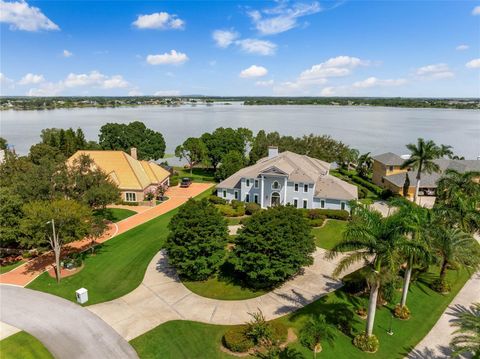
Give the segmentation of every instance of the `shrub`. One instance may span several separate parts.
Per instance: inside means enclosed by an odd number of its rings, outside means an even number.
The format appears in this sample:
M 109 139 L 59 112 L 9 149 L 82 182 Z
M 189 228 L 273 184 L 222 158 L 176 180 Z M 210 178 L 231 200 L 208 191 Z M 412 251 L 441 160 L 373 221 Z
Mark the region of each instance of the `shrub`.
M 214 204 L 226 204 L 226 200 L 222 198 L 215 195 L 212 195 L 208 197 L 209 202 L 210 202 Z
M 179 177 L 175 176 L 171 176 L 169 181 L 170 187 L 174 187 L 178 185 L 179 183 Z
M 261 209 L 260 205 L 256 203 L 250 202 L 252 203 L 247 203 L 245 207 L 245 213 L 248 215 L 252 215 L 260 211 Z
M 369 336 L 365 333 L 362 333 L 354 337 L 353 343 L 356 347 L 365 352 L 375 353 L 379 348 L 379 343 L 378 338 L 374 335 Z
M 150 191 L 151 192 L 147 192 L 144 196 L 144 198 L 146 201 L 150 201 L 154 199 L 155 197 L 155 196 L 154 192 Z
M 322 349 L 321 345 L 321 341 L 325 341 L 331 345 L 333 345 L 336 334 L 333 327 L 327 323 L 324 315 L 318 314 L 316 315 L 312 315 L 307 322 L 300 332 L 300 342 L 306 347 L 313 351 L 318 348 L 320 352 Z
M 394 315 L 395 317 L 400 319 L 405 320 L 409 319 L 411 313 L 407 306 L 402 306 L 399 304 L 397 304 L 394 310 Z
M 309 221 L 310 226 L 313 227 L 320 227 L 324 224 L 325 218 L 324 216 L 323 218 L 319 218 L 315 219 Z
M 247 325 L 243 325 L 241 326 L 236 326 L 231 328 L 227 330 L 223 336 L 223 345 L 230 350 L 234 352 L 245 352 L 249 350 L 254 347 L 254 342 L 246 335 Z
M 321 218 L 325 218 L 343 220 L 347 220 L 350 216 L 349 212 L 345 210 L 325 209 L 300 209 L 299 211 L 302 213 L 303 217 L 310 219 Z
M 367 286 L 367 282 L 366 278 L 368 269 L 363 268 L 352 273 L 345 276 L 342 280 L 344 284 L 343 290 L 350 294 L 356 294 L 364 291 Z
M 310 209 L 306 210 L 306 217 L 312 220 L 317 219 L 323 218 L 326 217 L 322 214 L 322 210 L 320 209 Z
M 439 293 L 446 293 L 450 292 L 451 288 L 450 284 L 446 281 L 441 279 L 442 278 L 437 278 L 432 282 L 431 287 L 433 290 Z
M 312 254 L 315 250 L 314 238 L 307 220 L 301 214 L 297 209 L 289 206 L 279 206 L 260 211 L 250 217 L 237 237 L 236 244 L 230 260 L 237 272 L 244 276 L 248 285 L 256 288 L 273 286 L 296 274 L 302 267 L 313 263 Z
M 390 189 L 384 189 L 381 193 L 380 195 L 381 199 L 386 200 L 387 200 L 395 195 L 394 194 Z
M 223 216 L 232 217 L 239 217 L 244 215 L 246 210 L 242 207 L 233 208 L 230 204 L 218 204 L 214 206 L 220 211 L 220 212 Z
M 174 265 L 179 275 L 194 280 L 202 280 L 206 279 L 216 272 L 224 260 L 226 242 L 227 244 L 228 232 L 227 223 L 215 207 L 206 200 L 197 201 L 193 199 L 189 199 L 179 210 L 173 217 L 169 225 L 170 232 L 165 246 L 168 252 L 169 262 Z

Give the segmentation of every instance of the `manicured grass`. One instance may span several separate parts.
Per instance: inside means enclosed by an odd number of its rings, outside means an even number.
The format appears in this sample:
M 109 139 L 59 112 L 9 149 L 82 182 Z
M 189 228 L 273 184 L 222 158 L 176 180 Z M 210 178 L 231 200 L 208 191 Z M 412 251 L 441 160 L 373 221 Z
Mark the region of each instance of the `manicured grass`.
M 318 247 L 330 250 L 342 239 L 343 232 L 345 231 L 347 225 L 347 221 L 336 220 L 332 219 L 328 219 L 322 227 L 312 229 L 312 232 L 315 237 L 315 242 Z
M 337 335 L 334 348 L 322 342 L 323 350 L 318 357 L 335 359 L 344 358 L 380 358 L 384 359 L 403 358 L 430 330 L 469 277 L 468 273 L 463 270 L 457 272 L 449 271 L 448 278 L 452 285 L 452 291 L 447 295 L 441 295 L 431 290 L 428 285 L 432 280 L 438 276 L 438 267 L 432 267 L 430 272 L 422 275 L 411 287 L 407 303 L 412 312 L 412 317 L 408 321 L 393 320 L 393 326 L 394 335 L 390 336 L 386 333 L 390 325 L 394 304 L 377 310 L 374 331 L 380 341 L 380 350 L 374 354 L 363 353 L 352 345 L 352 340 L 354 335 L 364 330 L 365 321 L 360 319 L 355 313 L 355 308 L 367 306 L 368 298 L 351 296 L 341 289 L 326 296 L 294 313 L 277 319 L 286 325 L 294 328 L 297 334 L 309 316 L 314 313 L 320 313 L 326 315 L 327 321 L 333 325 L 337 322 L 339 318 L 346 317 L 353 327 L 352 335 L 348 336 L 336 329 Z M 135 348 L 141 358 L 163 358 L 167 359 L 188 358 L 232 358 L 226 354 L 220 351 L 221 336 L 228 327 L 185 321 L 174 321 L 165 323 L 130 342 Z M 314 357 L 312 352 L 297 342 L 289 346 L 296 349 L 306 358 Z M 401 297 L 399 291 L 397 299 Z
M 95 216 L 99 216 L 105 219 L 115 223 L 127 218 L 131 216 L 136 214 L 137 212 L 131 210 L 119 208 L 105 208 L 107 209 L 103 209 L 95 210 L 94 213 Z
M 191 174 L 189 169 L 185 169 L 182 167 L 174 167 L 174 171 L 178 172 L 178 176 L 175 177 L 178 177 L 181 181 L 181 178 L 186 177 L 191 178 L 193 181 L 198 182 L 215 182 L 213 169 L 205 168 L 193 168 L 193 170 Z
M 75 302 L 75 291 L 83 286 L 89 290 L 89 298 L 88 305 L 115 299 L 132 291 L 141 283 L 148 265 L 156 253 L 162 248 L 168 233 L 167 227 L 171 217 L 179 210 L 176 209 L 132 229 L 96 247 L 95 255 L 88 255 L 84 260 L 85 268 L 77 274 L 64 279 L 58 284 L 48 273 L 44 273 L 26 287 L 28 288 L 50 293 Z M 198 196 L 200 198 L 210 195 L 210 189 Z
M 0 341 L 0 357 L 3 359 L 49 359 L 53 357 L 40 341 L 39 341 L 34 337 L 27 333 L 22 331 Z
M 23 260 L 21 260 L 14 263 L 3 266 L 0 266 L 0 274 L 6 273 L 10 271 L 24 263 L 26 262 Z

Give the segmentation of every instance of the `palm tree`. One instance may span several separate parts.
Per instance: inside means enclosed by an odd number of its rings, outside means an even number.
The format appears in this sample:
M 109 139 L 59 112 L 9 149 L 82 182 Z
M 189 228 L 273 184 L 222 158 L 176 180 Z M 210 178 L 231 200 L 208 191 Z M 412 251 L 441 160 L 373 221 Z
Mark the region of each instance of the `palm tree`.
M 446 273 L 449 265 L 455 264 L 461 266 L 469 268 L 476 269 L 480 262 L 480 255 L 479 246 L 475 239 L 470 235 L 457 228 L 446 227 L 440 223 L 434 225 L 431 231 L 432 236 L 431 240 L 431 244 L 435 253 L 441 262 L 441 268 L 439 276 L 440 283 L 443 285 L 445 282 Z
M 365 178 L 371 170 L 373 165 L 373 159 L 370 155 L 370 151 L 358 157 L 357 164 L 357 171 L 360 176 Z
M 474 197 L 478 199 L 480 195 L 480 184 L 476 181 L 480 176 L 480 171 L 473 171 L 461 173 L 452 169 L 447 169 L 445 173 L 438 182 L 437 191 L 437 200 L 447 204 L 451 204 L 460 196 Z
M 430 211 L 411 202 L 404 200 L 394 202 L 393 200 L 392 204 L 400 207 L 398 214 L 401 219 L 403 227 L 409 239 L 408 243 L 404 243 L 399 249 L 406 259 L 406 265 L 402 290 L 402 296 L 400 306 L 405 308 L 413 267 L 416 265 L 428 264 L 431 260 L 431 250 L 428 244 L 428 227 L 430 220 Z
M 427 173 L 438 172 L 440 169 L 438 165 L 433 160 L 440 158 L 440 149 L 432 140 L 426 141 L 422 138 L 419 138 L 416 145 L 412 143 L 405 146 L 410 150 L 411 154 L 410 158 L 403 163 L 402 168 L 412 168 L 417 170 L 416 181 L 417 179 L 414 201 L 416 204 L 420 187 L 422 173 Z
M 454 155 L 452 150 L 452 146 L 448 145 L 441 144 L 439 148 L 439 153 L 440 157 L 445 157 L 445 156 L 451 159 L 453 155 Z
M 336 333 L 333 327 L 327 323 L 324 315 L 318 314 L 311 316 L 305 325 L 301 330 L 300 335 L 302 344 L 306 346 L 314 352 L 314 356 L 317 353 L 322 351 L 321 340 L 326 341 L 329 345 L 333 346 L 336 337 Z
M 453 351 L 453 356 L 456 357 L 464 353 L 472 353 L 476 359 L 480 354 L 480 303 L 473 303 L 470 307 L 470 311 L 466 311 L 458 314 L 458 319 L 453 322 L 452 326 L 459 327 L 453 333 L 457 335 L 452 340 L 450 344 Z
M 360 205 L 356 205 L 351 208 L 353 216 L 346 229 L 343 238 L 326 256 L 330 259 L 335 257 L 340 253 L 351 251 L 338 264 L 333 274 L 336 277 L 349 267 L 354 264 L 361 261 L 366 263 L 371 270 L 371 274 L 368 279 L 370 286 L 370 291 L 369 306 L 367 315 L 366 334 L 372 336 L 378 294 L 382 281 L 393 272 L 397 270 L 400 258 L 400 254 L 398 248 L 406 242 L 402 227 L 399 224 L 400 221 L 397 213 L 384 219 L 380 213 Z

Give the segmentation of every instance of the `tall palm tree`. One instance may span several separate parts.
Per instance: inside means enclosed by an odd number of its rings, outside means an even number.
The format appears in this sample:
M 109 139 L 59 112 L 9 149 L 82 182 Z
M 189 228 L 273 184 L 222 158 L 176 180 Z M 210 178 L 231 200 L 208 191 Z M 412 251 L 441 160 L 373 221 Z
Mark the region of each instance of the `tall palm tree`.
M 413 268 L 416 265 L 428 264 L 431 260 L 431 250 L 428 244 L 428 230 L 430 219 L 430 212 L 427 208 L 421 207 L 411 202 L 404 200 L 400 201 L 393 201 L 392 204 L 399 207 L 398 214 L 401 219 L 402 226 L 409 239 L 408 244 L 404 243 L 399 249 L 406 259 L 406 265 L 402 290 L 402 294 L 400 306 L 405 307 Z
M 338 264 L 333 274 L 335 276 L 339 275 L 350 266 L 361 261 L 367 263 L 371 270 L 371 274 L 368 279 L 370 286 L 370 291 L 369 304 L 367 316 L 366 333 L 368 336 L 372 336 L 378 294 L 382 280 L 392 272 L 398 268 L 400 256 L 398 247 L 406 242 L 406 239 L 402 232 L 402 228 L 399 224 L 399 218 L 397 214 L 385 218 L 378 212 L 357 204 L 352 209 L 352 219 L 349 223 L 341 241 L 327 254 L 327 258 L 334 258 L 340 253 L 351 251 Z
M 470 311 L 463 312 L 458 315 L 458 319 L 453 322 L 452 326 L 459 327 L 453 333 L 457 335 L 451 341 L 450 345 L 453 350 L 453 356 L 456 357 L 464 353 L 472 353 L 476 359 L 480 356 L 480 303 L 473 303 L 470 307 Z
M 445 156 L 451 159 L 453 155 L 454 155 L 452 150 L 452 146 L 448 145 L 441 144 L 439 148 L 439 153 L 440 157 L 445 157 Z
M 357 171 L 361 177 L 367 177 L 369 172 L 371 171 L 373 164 L 373 158 L 370 156 L 370 152 L 367 152 L 358 157 L 357 164 Z
M 439 172 L 440 168 L 434 161 L 434 160 L 439 158 L 441 153 L 439 148 L 432 140 L 426 141 L 422 138 L 418 138 L 417 144 L 410 143 L 406 146 L 411 152 L 410 158 L 404 161 L 401 168 L 412 168 L 417 170 L 416 180 L 417 180 L 415 193 L 414 196 L 414 201 L 416 204 L 421 182 L 421 176 L 423 172 L 429 174 L 433 172 Z
M 480 185 L 477 180 L 480 176 L 480 171 L 473 171 L 461 173 L 452 169 L 447 169 L 442 177 L 438 182 L 437 189 L 437 200 L 445 203 L 446 204 L 451 204 L 460 196 L 473 197 L 480 201 Z
M 480 255 L 479 246 L 475 239 L 470 235 L 457 228 L 447 227 L 439 223 L 434 225 L 431 231 L 432 236 L 431 240 L 431 244 L 435 253 L 441 262 L 441 269 L 439 275 L 440 283 L 445 283 L 445 279 L 448 266 L 454 264 L 473 269 L 479 268 L 480 260 Z

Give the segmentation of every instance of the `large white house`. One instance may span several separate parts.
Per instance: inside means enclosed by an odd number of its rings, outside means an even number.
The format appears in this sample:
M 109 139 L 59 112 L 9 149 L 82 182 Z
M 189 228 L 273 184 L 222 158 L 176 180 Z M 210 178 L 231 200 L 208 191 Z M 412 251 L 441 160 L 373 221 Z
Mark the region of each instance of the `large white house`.
M 245 202 L 256 202 L 263 208 L 279 205 L 291 204 L 298 208 L 309 208 L 342 209 L 349 210 L 348 201 L 359 199 L 357 187 L 329 174 L 330 164 L 317 159 L 287 151 L 279 153 L 277 147 L 269 147 L 268 157 L 262 158 L 255 164 L 240 170 L 217 185 L 217 195 L 229 201 L 236 199 Z

